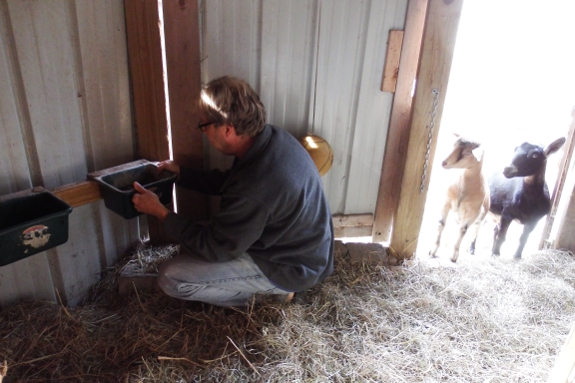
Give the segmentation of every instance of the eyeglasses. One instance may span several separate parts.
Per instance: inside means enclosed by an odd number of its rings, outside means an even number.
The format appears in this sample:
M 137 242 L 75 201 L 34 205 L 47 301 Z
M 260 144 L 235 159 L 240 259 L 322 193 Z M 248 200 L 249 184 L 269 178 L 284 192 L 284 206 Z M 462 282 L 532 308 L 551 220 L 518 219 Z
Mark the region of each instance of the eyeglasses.
M 213 124 L 216 122 L 209 122 L 203 123 L 199 122 L 197 126 L 198 128 L 201 132 L 205 132 L 206 131 L 208 126 Z

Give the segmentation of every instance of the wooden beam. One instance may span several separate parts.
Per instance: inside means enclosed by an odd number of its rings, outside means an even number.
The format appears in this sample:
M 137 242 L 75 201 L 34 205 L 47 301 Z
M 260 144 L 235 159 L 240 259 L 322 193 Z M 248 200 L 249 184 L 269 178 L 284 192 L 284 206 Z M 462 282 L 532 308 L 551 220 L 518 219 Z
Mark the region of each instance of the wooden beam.
M 356 214 L 354 215 L 337 215 L 332 217 L 335 235 L 336 238 L 353 237 L 364 237 L 371 236 L 373 224 L 373 214 Z
M 168 159 L 170 155 L 170 150 L 168 136 L 167 100 L 162 43 L 163 26 L 157 1 L 139 0 L 124 0 L 130 70 L 139 157 L 152 161 L 158 161 Z M 157 244 L 171 240 L 160 223 L 154 216 L 148 216 L 148 228 L 151 242 Z
M 374 242 L 390 242 L 393 223 L 393 218 L 398 206 L 404 167 L 405 167 L 411 122 L 412 106 L 412 93 L 419 63 L 423 32 L 428 4 L 428 0 L 410 0 L 407 13 L 397 81 L 392 108 L 381 174 L 372 235 Z
M 203 135 L 196 125 L 200 118 L 196 107 L 201 89 L 201 70 L 200 47 L 199 14 L 197 0 L 163 1 L 166 60 L 170 107 L 171 130 L 173 146 L 173 157 L 178 164 L 197 169 L 203 169 L 204 165 Z M 208 216 L 208 196 L 178 187 L 176 187 L 176 194 L 178 213 L 194 220 L 206 220 Z
M 401 259 L 411 258 L 416 250 L 424 209 L 440 123 L 449 77 L 463 0 L 451 0 L 447 1 L 430 1 L 423 38 L 421 58 L 414 101 L 406 163 L 403 173 L 398 209 L 395 215 L 390 246 Z M 421 191 L 422 177 L 425 182 Z M 434 91 L 439 92 L 435 96 Z
M 98 201 L 102 199 L 99 185 L 96 181 L 88 180 L 62 186 L 50 191 L 55 195 L 74 208 Z M 373 214 L 356 214 L 354 215 L 336 215 L 332 217 L 333 226 L 337 237 L 357 237 L 370 236 L 373 224 Z
M 386 56 L 381 87 L 381 92 L 394 92 L 395 90 L 398 77 L 401 50 L 404 32 L 397 30 L 391 30 L 389 33 Z
M 81 182 L 65 185 L 50 191 L 55 195 L 74 208 L 97 201 L 102 199 L 99 186 L 95 181 L 83 181 Z
M 571 205 L 573 203 L 571 198 L 565 217 L 567 220 L 561 218 L 561 225 L 559 229 L 557 238 L 554 242 L 550 237 L 553 225 L 555 221 L 560 201 L 563 197 L 563 192 L 566 180 L 569 172 L 573 154 L 575 147 L 575 108 L 572 108 L 572 120 L 564 149 L 564 154 L 559 167 L 560 171 L 557 177 L 555 185 L 552 191 L 551 202 L 551 208 L 550 212 L 547 216 L 539 246 L 540 249 L 552 246 L 555 248 L 568 248 L 575 251 L 575 241 L 571 241 L 573 230 L 573 226 L 569 224 L 564 225 L 563 222 L 573 221 L 575 210 Z

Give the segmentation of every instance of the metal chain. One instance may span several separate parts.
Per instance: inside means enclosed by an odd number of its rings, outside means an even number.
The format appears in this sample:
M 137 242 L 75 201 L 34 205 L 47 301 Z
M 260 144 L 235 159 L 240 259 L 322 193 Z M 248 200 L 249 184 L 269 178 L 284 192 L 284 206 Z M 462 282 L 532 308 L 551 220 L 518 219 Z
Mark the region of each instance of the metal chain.
M 428 141 L 427 140 L 425 159 L 424 158 L 423 172 L 421 177 L 420 194 L 424 191 L 425 187 L 425 183 L 427 178 L 427 168 L 428 168 L 431 145 L 433 136 L 433 132 L 435 127 L 435 119 L 436 117 L 439 98 L 439 92 L 437 89 L 433 89 L 432 94 L 434 97 L 432 114 L 431 115 L 431 122 L 429 126 Z

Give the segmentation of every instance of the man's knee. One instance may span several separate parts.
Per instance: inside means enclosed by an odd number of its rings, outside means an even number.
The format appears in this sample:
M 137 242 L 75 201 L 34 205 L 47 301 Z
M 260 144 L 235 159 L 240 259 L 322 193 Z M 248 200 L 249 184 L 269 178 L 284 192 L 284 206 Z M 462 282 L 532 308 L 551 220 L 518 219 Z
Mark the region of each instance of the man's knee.
M 171 269 L 168 260 L 160 265 L 158 272 L 157 283 L 158 287 L 166 294 L 172 296 L 176 295 L 177 288 L 175 280 L 172 277 L 170 271 Z

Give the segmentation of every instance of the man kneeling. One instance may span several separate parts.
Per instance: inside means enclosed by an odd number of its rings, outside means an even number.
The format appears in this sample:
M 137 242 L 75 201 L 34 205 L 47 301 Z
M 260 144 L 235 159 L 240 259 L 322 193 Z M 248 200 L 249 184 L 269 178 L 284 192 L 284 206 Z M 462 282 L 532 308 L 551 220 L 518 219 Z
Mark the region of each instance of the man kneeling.
M 194 223 L 166 208 L 154 193 L 135 183 L 136 195 L 132 198 L 137 211 L 155 216 L 161 221 L 168 234 L 180 243 L 181 254 L 163 263 L 160 268 L 158 283 L 161 289 L 170 296 L 188 300 L 201 301 L 224 307 L 247 305 L 255 294 L 273 294 L 286 295 L 307 289 L 322 281 L 332 273 L 334 238 L 331 212 L 323 191 L 320 175 L 311 158 L 299 142 L 286 131 L 266 123 L 266 111 L 256 92 L 243 80 L 228 76 L 211 80 L 202 90 L 198 104 L 201 120 L 197 126 L 206 136 L 211 145 L 223 154 L 235 156 L 232 167 L 225 171 L 216 170 L 204 171 L 189 169 L 170 160 L 161 162 L 158 167 L 178 174 L 178 185 L 207 194 L 221 196 L 220 208 L 208 224 Z

